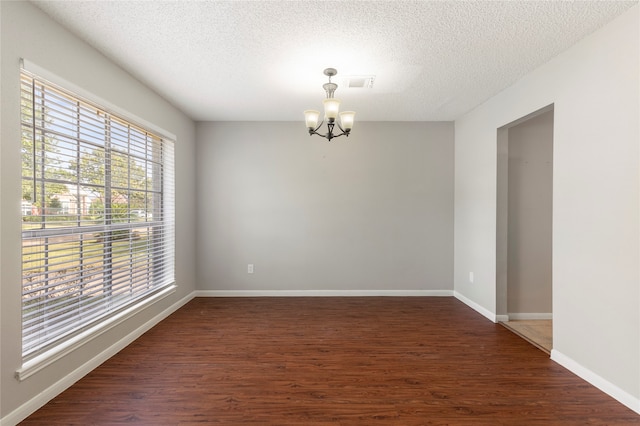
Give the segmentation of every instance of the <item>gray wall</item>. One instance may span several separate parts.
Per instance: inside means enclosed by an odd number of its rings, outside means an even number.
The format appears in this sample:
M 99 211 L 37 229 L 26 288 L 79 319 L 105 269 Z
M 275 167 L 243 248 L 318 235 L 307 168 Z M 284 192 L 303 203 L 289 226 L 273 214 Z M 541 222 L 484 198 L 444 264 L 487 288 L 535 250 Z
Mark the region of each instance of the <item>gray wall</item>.
M 509 314 L 518 313 L 550 314 L 552 310 L 552 195 L 553 173 L 553 111 L 549 111 L 508 129 L 508 267 L 507 308 Z
M 198 286 L 199 290 L 284 291 L 452 290 L 453 250 L 453 123 L 356 123 L 351 137 L 335 139 L 330 143 L 316 136 L 309 137 L 302 122 L 197 123 L 198 217 Z M 248 263 L 255 264 L 255 274 L 247 274 Z
M 38 407 L 28 401 L 43 395 L 52 395 L 62 390 L 65 382 L 77 369 L 93 359 L 130 333 L 193 293 L 195 286 L 195 190 L 195 124 L 182 113 L 82 41 L 57 24 L 28 2 L 1 2 L 1 100 L 0 167 L 2 179 L 0 189 L 0 239 L 1 369 L 0 374 L 1 414 L 4 419 L 24 404 L 21 413 Z M 21 367 L 21 318 L 20 313 L 21 285 L 21 233 L 20 201 L 21 195 L 19 60 L 21 56 L 83 89 L 177 136 L 176 149 L 176 253 L 177 292 L 100 336 L 22 382 L 18 382 L 14 377 L 15 370 Z
M 639 9 L 637 5 L 614 20 L 459 119 L 455 123 L 455 291 L 486 316 L 495 319 L 499 278 L 496 274 L 497 252 L 497 129 L 552 104 L 554 108 L 553 187 L 553 325 L 554 347 L 551 357 L 640 413 L 640 398 L 640 257 L 639 102 Z M 469 271 L 475 271 L 475 282 L 468 282 Z

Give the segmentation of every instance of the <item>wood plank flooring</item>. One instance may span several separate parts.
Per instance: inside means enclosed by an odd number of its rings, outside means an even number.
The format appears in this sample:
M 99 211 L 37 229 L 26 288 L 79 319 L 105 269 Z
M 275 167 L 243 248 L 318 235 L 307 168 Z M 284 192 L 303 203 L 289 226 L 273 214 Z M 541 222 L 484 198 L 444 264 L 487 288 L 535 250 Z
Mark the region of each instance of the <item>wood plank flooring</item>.
M 111 425 L 122 424 L 153 425 L 410 425 L 625 425 L 640 424 L 640 416 L 550 360 L 547 355 L 498 324 L 492 323 L 451 297 L 353 298 L 196 298 L 25 420 L 24 425 Z
M 548 354 L 550 354 L 552 349 L 552 320 L 515 320 L 499 323 L 507 328 Z

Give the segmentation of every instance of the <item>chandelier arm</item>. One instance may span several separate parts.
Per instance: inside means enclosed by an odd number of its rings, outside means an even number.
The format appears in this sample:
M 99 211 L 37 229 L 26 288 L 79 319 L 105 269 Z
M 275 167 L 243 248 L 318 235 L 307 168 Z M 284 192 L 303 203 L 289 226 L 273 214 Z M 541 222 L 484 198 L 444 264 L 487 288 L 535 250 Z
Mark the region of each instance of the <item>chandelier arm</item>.
M 336 138 L 343 136 L 349 137 L 350 130 L 344 130 L 338 121 L 329 121 L 327 124 L 327 132 L 323 135 L 322 133 L 318 133 L 318 129 L 325 123 L 323 119 L 319 126 L 314 129 L 312 128 L 309 129 L 309 136 L 313 135 L 317 135 L 326 139 L 331 143 L 331 139 Z M 342 133 L 337 134 L 337 135 L 333 133 L 333 127 L 337 124 Z
M 317 135 L 330 141 L 331 139 L 336 138 L 342 136 L 346 136 L 348 137 L 350 133 L 346 132 L 338 134 L 328 133 L 325 134 L 319 133 L 313 130 L 309 130 L 309 135 Z
M 336 138 L 342 136 L 347 136 L 348 138 L 349 134 L 348 132 L 342 132 L 344 133 L 336 134 L 332 134 L 332 138 Z
M 314 133 L 318 131 L 317 130 L 324 124 L 324 118 L 319 125 L 315 128 Z
M 324 137 L 326 136 L 317 132 L 318 128 L 319 130 L 320 128 L 324 122 L 324 119 L 315 129 L 311 128 L 308 128 L 309 135 L 318 135 Z
M 350 132 L 351 131 L 346 131 L 343 129 L 338 121 L 335 121 L 335 123 L 342 132 L 343 133 L 332 135 L 332 138 L 339 137 L 344 135 L 348 137 Z

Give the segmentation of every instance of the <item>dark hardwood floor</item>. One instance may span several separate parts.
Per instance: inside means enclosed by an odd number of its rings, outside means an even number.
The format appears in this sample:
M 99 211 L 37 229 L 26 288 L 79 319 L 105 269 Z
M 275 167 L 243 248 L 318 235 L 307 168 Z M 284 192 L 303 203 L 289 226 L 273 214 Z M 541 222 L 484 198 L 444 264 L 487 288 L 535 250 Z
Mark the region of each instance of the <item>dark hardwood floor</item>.
M 114 424 L 173 425 L 222 424 L 229 425 L 419 425 L 423 424 L 476 425 L 640 425 L 640 416 L 550 360 L 546 354 L 498 324 L 492 323 L 452 297 L 362 298 L 196 298 L 24 421 L 23 425 L 110 425 Z

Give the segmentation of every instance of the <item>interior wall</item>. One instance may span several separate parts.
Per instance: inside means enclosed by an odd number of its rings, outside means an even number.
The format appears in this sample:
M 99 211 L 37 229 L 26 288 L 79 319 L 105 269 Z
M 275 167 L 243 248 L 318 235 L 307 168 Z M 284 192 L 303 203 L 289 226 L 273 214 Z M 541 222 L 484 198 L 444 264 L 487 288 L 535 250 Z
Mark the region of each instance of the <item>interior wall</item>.
M 552 357 L 640 412 L 640 329 L 639 261 L 640 254 L 639 161 L 639 58 L 638 5 L 625 13 L 464 116 L 455 121 L 455 256 L 454 283 L 456 292 L 486 311 L 496 314 L 496 256 L 497 130 L 506 124 L 554 103 L 553 266 L 553 319 L 554 350 Z M 468 278 L 470 270 L 475 272 L 475 280 L 472 284 Z
M 509 155 L 508 145 L 509 139 L 509 132 L 508 125 L 497 130 L 497 141 L 496 145 L 497 151 L 496 188 L 496 313 L 494 320 L 499 321 L 508 321 L 507 299 L 508 279 L 508 215 L 509 211 L 508 206 L 508 177 Z
M 198 289 L 205 290 L 249 291 L 426 291 L 453 290 L 453 123 L 386 122 L 382 123 L 358 122 L 350 136 L 327 141 L 316 136 L 309 136 L 302 122 L 197 123 L 198 217 Z M 247 274 L 247 264 L 254 264 L 254 274 Z
M 2 125 L 0 136 L 0 166 L 2 178 L 0 189 L 0 261 L 1 347 L 0 385 L 2 397 L 1 414 L 3 418 L 50 388 L 118 341 L 165 310 L 193 293 L 195 286 L 195 181 L 195 124 L 187 117 L 145 86 L 45 15 L 30 2 L 1 2 L 1 63 L 0 82 L 2 93 L 0 114 Z M 20 312 L 21 288 L 21 213 L 20 209 L 21 191 L 20 95 L 19 64 L 20 58 L 24 58 L 108 102 L 176 135 L 176 258 L 177 292 L 112 329 L 20 383 L 14 377 L 16 370 L 21 367 L 21 316 Z
M 508 227 L 507 304 L 508 314 L 543 314 L 550 315 L 552 311 L 552 217 L 553 155 L 553 109 L 527 120 L 508 129 Z

